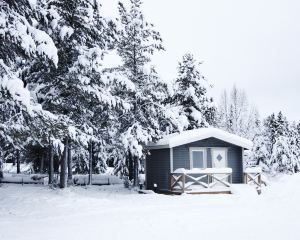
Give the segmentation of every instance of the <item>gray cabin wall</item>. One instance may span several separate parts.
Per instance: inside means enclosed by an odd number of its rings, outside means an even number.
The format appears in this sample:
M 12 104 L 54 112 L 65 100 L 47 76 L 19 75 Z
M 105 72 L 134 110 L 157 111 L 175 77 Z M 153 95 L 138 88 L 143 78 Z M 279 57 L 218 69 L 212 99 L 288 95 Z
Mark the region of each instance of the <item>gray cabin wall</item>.
M 228 166 L 230 169 L 231 167 L 233 171 L 232 174 L 232 182 L 235 183 L 243 183 L 243 155 L 242 157 L 243 152 L 241 147 L 235 146 L 233 146 L 228 148 Z
M 175 147 L 173 149 L 173 171 L 179 168 L 183 168 L 190 169 L 190 164 L 189 147 L 201 147 L 206 148 L 207 160 L 207 167 L 212 167 L 211 148 L 216 147 L 226 147 L 228 150 L 227 160 L 229 169 L 231 167 L 233 172 L 232 175 L 232 179 L 233 183 L 243 183 L 243 173 L 242 148 L 238 146 L 231 144 L 215 138 L 210 138 L 198 141 Z
M 167 148 L 166 149 L 162 149 L 150 150 L 150 155 L 147 155 L 146 160 L 146 188 L 149 189 L 154 190 L 154 184 L 157 184 L 157 189 L 161 191 L 169 189 L 169 178 L 171 170 L 170 169 L 170 150 L 171 149 Z

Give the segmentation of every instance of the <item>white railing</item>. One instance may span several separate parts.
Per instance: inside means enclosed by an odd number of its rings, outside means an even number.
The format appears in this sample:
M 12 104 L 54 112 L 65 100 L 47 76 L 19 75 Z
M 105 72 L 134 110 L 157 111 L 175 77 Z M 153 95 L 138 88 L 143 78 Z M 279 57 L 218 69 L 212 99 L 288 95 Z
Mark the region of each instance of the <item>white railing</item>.
M 179 169 L 175 170 L 170 176 L 170 191 L 173 192 L 182 192 L 180 193 L 189 192 L 224 192 L 230 191 L 230 187 L 232 182 L 232 168 L 207 168 L 205 169 L 191 169 L 193 170 Z

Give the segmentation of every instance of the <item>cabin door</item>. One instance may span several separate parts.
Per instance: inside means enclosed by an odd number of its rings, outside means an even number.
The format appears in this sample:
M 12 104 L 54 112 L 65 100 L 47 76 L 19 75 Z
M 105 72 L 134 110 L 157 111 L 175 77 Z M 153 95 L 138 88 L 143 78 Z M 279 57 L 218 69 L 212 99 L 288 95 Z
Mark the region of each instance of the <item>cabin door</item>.
M 212 167 L 215 168 L 226 168 L 227 166 L 227 148 L 213 148 L 211 149 L 212 153 Z

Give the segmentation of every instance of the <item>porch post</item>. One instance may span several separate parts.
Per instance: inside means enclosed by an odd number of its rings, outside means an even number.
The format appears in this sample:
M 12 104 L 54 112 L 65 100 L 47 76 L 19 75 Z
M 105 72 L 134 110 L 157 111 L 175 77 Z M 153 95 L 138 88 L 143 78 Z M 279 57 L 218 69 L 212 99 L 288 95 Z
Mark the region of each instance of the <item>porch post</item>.
M 182 191 L 184 194 L 185 190 L 185 173 L 183 173 L 182 176 Z

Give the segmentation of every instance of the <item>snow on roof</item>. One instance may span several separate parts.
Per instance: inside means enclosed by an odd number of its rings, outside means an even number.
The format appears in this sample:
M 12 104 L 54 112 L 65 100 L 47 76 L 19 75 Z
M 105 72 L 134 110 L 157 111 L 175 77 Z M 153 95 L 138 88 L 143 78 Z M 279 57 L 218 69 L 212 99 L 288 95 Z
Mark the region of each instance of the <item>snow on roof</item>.
M 168 135 L 165 136 L 156 143 L 148 143 L 147 146 L 148 149 L 172 148 L 178 146 L 197 141 L 209 138 L 216 138 L 223 141 L 242 147 L 246 149 L 250 149 L 253 145 L 252 141 L 227 132 L 220 129 L 210 127 L 208 128 L 203 128 L 185 131 Z

